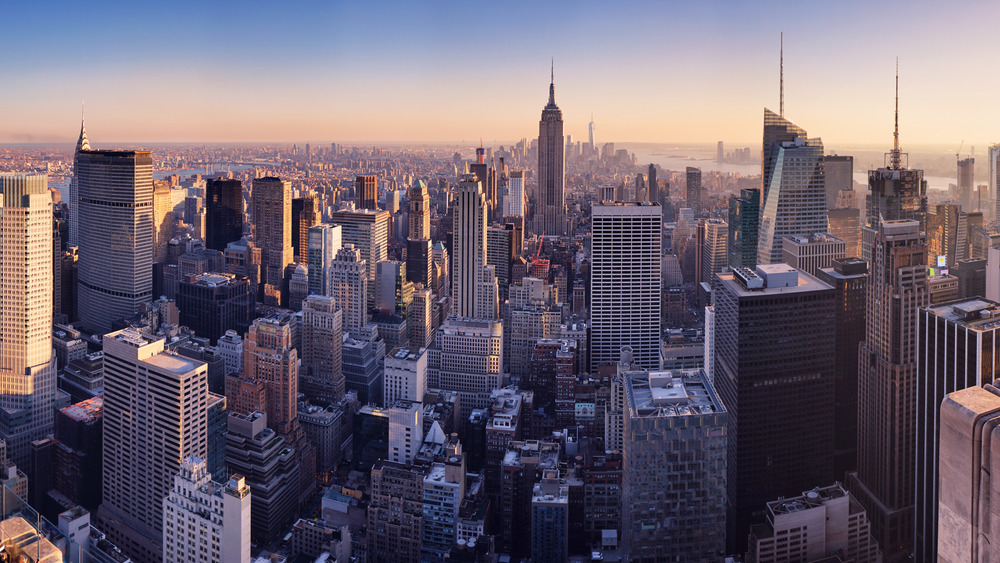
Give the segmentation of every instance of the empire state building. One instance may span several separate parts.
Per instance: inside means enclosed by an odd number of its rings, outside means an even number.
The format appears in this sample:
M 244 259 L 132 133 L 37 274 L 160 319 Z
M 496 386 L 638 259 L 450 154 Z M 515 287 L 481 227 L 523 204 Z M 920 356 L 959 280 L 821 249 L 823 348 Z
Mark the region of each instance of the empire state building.
M 548 101 L 542 112 L 539 125 L 538 148 L 538 182 L 534 218 L 534 230 L 536 234 L 559 235 L 566 234 L 567 228 L 566 223 L 564 185 L 565 145 L 562 114 L 554 99 L 554 72 L 553 72 Z

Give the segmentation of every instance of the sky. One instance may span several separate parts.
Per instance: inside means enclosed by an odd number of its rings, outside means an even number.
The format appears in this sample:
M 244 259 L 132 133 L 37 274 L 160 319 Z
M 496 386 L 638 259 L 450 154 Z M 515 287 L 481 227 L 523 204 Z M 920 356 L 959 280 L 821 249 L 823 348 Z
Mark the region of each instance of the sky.
M 556 100 L 563 112 L 566 134 L 583 141 L 593 113 L 598 142 L 715 143 L 759 145 L 763 107 L 778 108 L 779 34 L 784 33 L 785 116 L 831 146 L 886 146 L 891 145 L 895 58 L 899 56 L 901 144 L 968 146 L 1000 141 L 1000 74 L 995 71 L 1000 44 L 1000 2 L 851 1 L 835 2 L 746 0 L 681 2 L 545 1 L 522 2 L 378 1 L 267 2 L 215 0 L 206 2 L 5 2 L 0 9 L 5 28 L 0 37 L 0 143 L 73 142 L 78 134 L 81 102 L 85 101 L 88 135 L 96 146 L 130 142 L 326 142 L 359 143 L 484 142 L 498 145 L 537 135 L 539 114 L 547 99 L 551 60 L 555 65 Z

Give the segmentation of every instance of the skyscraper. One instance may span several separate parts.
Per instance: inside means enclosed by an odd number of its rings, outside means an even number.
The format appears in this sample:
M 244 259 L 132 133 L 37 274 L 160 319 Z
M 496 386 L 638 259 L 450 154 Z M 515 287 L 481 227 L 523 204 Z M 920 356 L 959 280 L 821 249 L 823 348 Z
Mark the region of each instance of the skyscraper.
M 524 217 L 525 198 L 524 171 L 515 171 L 510 174 L 509 182 L 510 180 L 509 196 L 504 203 L 505 208 L 504 213 L 504 217 Z
M 590 319 L 591 334 L 590 357 L 590 370 L 596 373 L 598 366 L 616 363 L 622 346 L 632 346 L 637 366 L 650 370 L 659 368 L 660 335 L 662 218 L 660 205 L 655 203 L 603 203 L 592 205 L 592 256 L 590 291 L 591 298 Z
M 423 181 L 417 181 L 409 191 L 409 228 L 408 233 L 406 262 L 407 280 L 429 286 L 431 281 L 431 273 L 432 265 L 430 233 L 430 207 L 428 191 L 426 185 Z
M 307 263 L 308 269 L 308 289 L 311 294 L 322 295 L 331 295 L 332 290 L 331 286 L 332 280 L 331 274 L 332 263 L 336 258 L 338 252 L 342 246 L 342 227 L 338 225 L 320 224 L 309 228 L 308 233 Z
M 74 154 L 74 173 L 69 185 L 69 229 L 67 246 L 77 246 L 79 243 L 79 182 L 78 172 L 79 156 L 82 151 L 90 151 L 91 147 L 86 133 L 85 124 L 85 119 L 81 115 L 81 128 L 80 133 Z
M 350 243 L 357 249 L 367 265 L 368 300 L 368 307 L 373 306 L 374 288 L 377 264 L 388 258 L 388 250 L 389 226 L 390 215 L 388 211 L 378 211 L 369 209 L 357 210 L 349 209 L 333 212 L 330 223 L 343 226 L 342 237 L 343 243 Z
M 758 234 L 760 210 L 760 189 L 742 189 L 739 197 L 731 196 L 729 202 L 729 217 L 727 237 L 728 266 L 732 269 L 739 267 L 755 268 L 757 261 Z
M 498 299 L 496 274 L 494 268 L 487 264 L 487 223 L 485 195 L 477 178 L 469 174 L 460 182 L 453 212 L 452 276 L 451 280 L 452 298 L 451 311 L 453 315 L 464 318 L 494 319 L 498 317 Z
M 27 469 L 31 442 L 52 433 L 54 413 L 53 400 L 56 388 L 56 356 L 52 345 L 53 278 L 53 251 L 52 208 L 46 176 L 42 174 L 0 174 L 0 266 L 4 274 L 0 277 L 0 400 L 0 437 L 7 443 L 8 459 Z
M 268 419 L 268 426 L 283 436 L 289 432 L 297 414 L 298 374 L 298 353 L 292 345 L 292 316 L 287 313 L 255 319 L 243 344 L 244 354 L 243 377 L 256 382 L 264 382 L 266 389 L 266 402 L 265 409 Z
M 970 212 L 979 208 L 974 192 L 974 174 L 975 158 L 971 156 L 957 161 L 957 180 L 959 201 L 965 211 Z
M 846 242 L 824 232 L 791 236 L 786 236 L 782 242 L 783 262 L 795 268 L 816 276 L 820 268 L 824 268 L 832 265 L 833 260 L 846 257 Z
M 769 499 L 790 495 L 833 480 L 834 410 L 834 371 L 831 359 L 834 354 L 834 289 L 812 276 L 784 264 L 758 265 L 756 272 L 743 268 L 716 275 L 714 338 L 715 353 L 714 380 L 722 403 L 728 411 L 727 444 L 727 548 L 731 553 L 743 547 L 753 519 L 762 516 Z
M 320 224 L 322 219 L 322 200 L 316 193 L 311 193 L 299 198 L 292 198 L 292 243 L 294 260 L 301 263 L 307 260 L 309 229 L 314 226 Z
M 592 113 L 591 119 L 588 126 L 589 142 L 590 149 L 592 154 L 596 155 L 595 132 L 595 125 Z
M 167 260 L 169 253 L 169 242 L 174 234 L 176 223 L 176 218 L 172 201 L 170 184 L 166 181 L 154 181 L 153 199 L 154 215 L 153 223 L 154 233 L 154 241 L 153 262 L 161 264 Z
M 823 169 L 823 145 L 821 139 L 808 139 L 805 131 L 765 108 L 762 166 L 763 170 L 762 187 L 763 195 L 758 244 L 758 264 L 774 264 L 782 262 L 782 242 L 785 236 L 827 232 L 826 199 Z
M 336 299 L 337 306 L 344 311 L 343 325 L 345 331 L 352 332 L 359 331 L 368 324 L 366 262 L 352 244 L 347 243 L 338 251 L 335 259 L 330 265 L 330 295 Z
M 503 379 L 503 330 L 501 322 L 491 320 L 451 318 L 444 322 L 436 333 L 434 346 L 428 350 L 428 387 L 451 390 L 459 392 L 463 420 L 469 416 L 472 410 L 487 408 L 492 391 L 501 387 Z
M 550 236 L 566 234 L 564 182 L 565 147 L 562 114 L 555 102 L 554 93 L 554 72 L 550 83 L 549 100 L 542 112 L 539 124 L 538 151 L 538 184 L 536 192 L 535 220 L 534 231 L 541 236 L 543 232 Z
M 996 144 L 991 144 L 988 149 L 988 175 L 989 189 L 995 200 L 994 220 L 1000 220 L 1000 143 Z
M 217 178 L 206 179 L 206 206 L 207 210 L 205 247 L 223 252 L 229 243 L 240 240 L 243 235 L 244 203 L 242 184 L 240 180 Z
M 150 151 L 80 151 L 76 170 L 79 186 L 79 209 L 78 316 L 84 327 L 95 332 L 109 332 L 113 322 L 133 315 L 142 304 L 152 299 L 153 210 L 152 158 Z
M 417 181 L 409 191 L 409 226 L 408 235 L 410 239 L 430 239 L 430 213 L 429 194 L 426 184 L 422 181 Z
M 853 189 L 853 156 L 837 155 L 826 155 L 823 160 L 824 168 L 824 181 L 826 196 L 826 205 L 827 209 L 835 209 L 838 197 L 841 190 L 848 189 Z
M 310 295 L 304 301 L 302 307 L 301 349 L 302 353 L 302 366 L 305 372 L 301 377 L 303 385 L 302 391 L 310 398 L 317 398 L 330 403 L 338 401 L 343 396 L 346 389 L 343 371 L 342 349 L 343 341 L 343 312 L 333 297 L 318 295 Z
M 858 471 L 847 475 L 847 486 L 866 510 L 872 523 L 872 532 L 890 562 L 904 559 L 913 547 L 915 471 L 916 363 L 918 359 L 916 340 L 918 309 L 929 304 L 929 294 L 925 236 L 916 220 L 881 221 L 872 248 L 872 256 L 867 292 L 866 339 L 859 349 Z
M 939 466 L 942 460 L 940 447 L 942 402 L 947 394 L 974 386 L 982 387 L 993 382 L 997 377 L 997 348 L 1000 337 L 1000 304 L 977 297 L 924 307 L 918 313 L 916 340 L 918 350 L 916 396 L 916 503 L 914 513 L 916 527 L 914 547 L 917 561 L 938 561 L 938 530 Z
M 697 216 L 702 212 L 702 175 L 700 169 L 692 167 L 686 167 L 686 202 L 688 207 L 692 208 Z
M 263 304 L 283 306 L 287 305 L 284 288 L 284 270 L 293 259 L 291 220 L 291 184 L 274 177 L 265 177 L 253 180 L 252 203 L 252 218 L 255 236 L 254 241 L 261 251 L 261 297 Z
M 163 503 L 184 460 L 194 456 L 203 459 L 207 457 L 208 425 L 207 413 L 208 393 L 207 364 L 165 351 L 165 341 L 132 328 L 104 335 L 103 472 L 103 502 L 97 513 L 99 527 L 135 561 L 152 563 L 162 559 Z
M 659 192 L 658 187 L 657 172 L 655 164 L 650 164 L 648 168 L 647 178 L 648 182 L 648 202 L 659 203 Z
M 355 185 L 355 206 L 359 209 L 377 210 L 378 186 L 378 178 L 374 175 L 357 175 Z

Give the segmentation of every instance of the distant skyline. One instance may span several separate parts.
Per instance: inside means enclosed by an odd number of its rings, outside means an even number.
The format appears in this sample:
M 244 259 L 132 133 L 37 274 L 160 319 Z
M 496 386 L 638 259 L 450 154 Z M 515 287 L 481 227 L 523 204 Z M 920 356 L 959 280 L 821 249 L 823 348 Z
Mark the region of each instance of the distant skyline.
M 597 125 L 596 142 L 707 143 L 723 140 L 730 146 L 759 145 L 763 106 L 778 110 L 778 34 L 785 34 L 785 116 L 831 146 L 890 146 L 892 141 L 893 68 L 896 55 L 900 60 L 901 146 L 940 145 L 985 150 L 987 143 L 1000 141 L 999 78 L 990 72 L 1000 39 L 993 28 L 1000 17 L 1000 5 L 993 3 L 880 2 L 875 5 L 853 1 L 836 3 L 786 2 L 660 2 L 488 3 L 322 2 L 279 5 L 260 2 L 166 3 L 14 3 L 4 7 L 5 21 L 13 22 L 0 37 L 0 143 L 76 141 L 81 101 L 86 100 L 88 131 L 96 146 L 130 142 L 307 142 L 384 143 L 509 141 L 537 135 L 539 114 L 547 99 L 550 58 L 555 58 L 556 100 L 563 112 L 566 134 L 584 142 L 592 112 Z

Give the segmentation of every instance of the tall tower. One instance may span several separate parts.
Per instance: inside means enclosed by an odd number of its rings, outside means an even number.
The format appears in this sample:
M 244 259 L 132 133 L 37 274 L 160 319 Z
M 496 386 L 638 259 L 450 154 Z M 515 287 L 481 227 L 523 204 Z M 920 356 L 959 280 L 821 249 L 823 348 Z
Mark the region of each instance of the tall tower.
M 0 437 L 6 441 L 9 459 L 21 467 L 28 467 L 31 442 L 53 432 L 53 401 L 56 385 L 56 360 L 52 345 L 53 273 L 53 241 L 51 200 L 45 174 L 0 174 L 0 267 L 4 273 L 0 278 L 0 373 L 0 407 L 5 415 L 0 418 Z
M 298 371 L 298 354 L 292 344 L 292 315 L 277 315 L 256 319 L 251 326 L 244 344 L 244 377 L 257 382 L 264 382 L 266 389 L 266 410 L 268 417 L 268 426 L 283 435 L 288 434 L 297 415 Z
M 991 144 L 988 149 L 988 178 L 990 193 L 996 200 L 994 216 L 994 221 L 1000 221 L 1000 144 Z
M 409 228 L 408 237 L 415 240 L 424 239 L 430 239 L 430 216 L 429 193 L 426 184 L 422 181 L 417 181 L 409 191 Z
M 648 201 L 652 203 L 659 203 L 659 192 L 658 187 L 657 172 L 655 164 L 650 164 L 648 168 L 647 178 L 648 182 Z
M 599 366 L 612 364 L 618 360 L 622 346 L 632 346 L 637 367 L 652 370 L 659 369 L 660 343 L 662 217 L 660 205 L 653 203 L 604 203 L 592 205 L 593 235 L 592 239 L 593 259 L 590 284 L 591 305 L 590 314 L 591 337 L 590 354 L 590 370 L 595 373 Z
M 453 315 L 464 318 L 494 319 L 498 317 L 498 300 L 495 270 L 487 264 L 487 231 L 486 200 L 479 179 L 468 174 L 460 183 L 453 213 L 452 296 L 451 311 Z
M 81 114 L 81 127 L 79 136 L 74 155 L 74 174 L 70 182 L 69 189 L 69 223 L 68 246 L 77 246 L 79 243 L 79 197 L 78 166 L 79 156 L 82 151 L 90 151 L 91 147 L 86 133 L 84 116 Z
M 355 191 L 355 204 L 358 209 L 364 209 L 377 210 L 378 177 L 374 175 L 358 175 L 356 178 Z
M 165 341 L 132 328 L 104 335 L 103 472 L 103 501 L 97 513 L 99 525 L 112 541 L 138 562 L 154 562 L 162 559 L 163 501 L 170 491 L 174 476 L 180 472 L 183 461 L 193 456 L 206 460 L 208 437 L 208 364 L 164 351 Z
M 217 178 L 206 180 L 206 204 L 207 210 L 206 227 L 207 233 L 205 241 L 206 248 L 217 250 L 223 252 L 230 242 L 238 241 L 243 235 L 244 204 L 242 184 L 239 180 Z
M 308 228 L 308 239 L 306 255 L 308 270 L 308 288 L 310 294 L 323 295 L 331 295 L 331 265 L 342 245 L 342 227 L 338 225 L 321 224 Z
M 367 325 L 367 266 L 359 251 L 352 244 L 348 243 L 338 250 L 334 260 L 330 266 L 330 295 L 336 299 L 337 305 L 343 312 L 343 330 L 356 333 Z
M 872 248 L 872 258 L 867 290 L 866 338 L 859 348 L 858 401 L 858 471 L 847 475 L 847 486 L 866 510 L 872 523 L 872 533 L 884 551 L 887 561 L 903 561 L 913 546 L 914 522 L 916 397 L 918 348 L 916 342 L 918 309 L 929 304 L 929 294 L 925 236 L 916 220 L 881 221 Z
M 553 71 L 548 102 L 542 112 L 539 124 L 538 151 L 538 181 L 535 214 L 535 234 L 561 235 L 566 233 L 564 179 L 565 147 L 562 114 L 555 102 L 554 93 L 554 69 Z
M 344 313 L 333 297 L 318 295 L 309 295 L 303 303 L 301 333 L 302 365 L 305 372 L 302 376 L 303 391 L 309 398 L 319 398 L 329 402 L 336 402 L 344 395 L 345 389 L 342 356 L 343 334 L 343 319 Z
M 590 122 L 588 126 L 589 139 L 589 143 L 591 154 L 596 154 L 595 133 L 595 125 L 593 117 L 593 113 Z
M 262 261 L 261 269 L 262 303 L 270 305 L 284 306 L 286 301 L 283 297 L 284 275 L 286 266 L 293 261 L 291 218 L 291 188 L 290 184 L 275 177 L 265 177 L 253 180 L 252 201 L 252 218 L 256 244 L 260 248 Z
M 758 251 L 757 251 L 760 210 L 760 189 L 742 189 L 739 197 L 731 196 L 729 202 L 729 217 L 727 238 L 728 266 L 732 269 L 739 267 L 756 268 Z
M 151 301 L 154 215 L 153 202 L 152 158 L 150 151 L 82 151 L 78 155 L 75 172 L 78 181 L 79 207 L 78 315 L 81 323 L 89 330 L 102 333 L 110 330 L 113 322 L 133 315 L 141 304 Z
M 417 181 L 409 190 L 409 226 L 406 261 L 407 279 L 414 283 L 420 283 L 429 288 L 431 280 L 432 258 L 432 246 L 430 238 L 430 215 L 429 196 L 426 184 L 422 181 Z
M 696 217 L 701 213 L 702 208 L 702 204 L 701 200 L 702 196 L 702 174 L 700 169 L 693 167 L 686 167 L 686 200 L 687 206 L 693 209 Z

